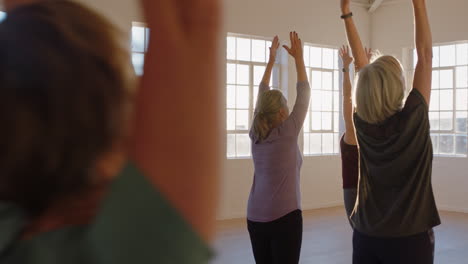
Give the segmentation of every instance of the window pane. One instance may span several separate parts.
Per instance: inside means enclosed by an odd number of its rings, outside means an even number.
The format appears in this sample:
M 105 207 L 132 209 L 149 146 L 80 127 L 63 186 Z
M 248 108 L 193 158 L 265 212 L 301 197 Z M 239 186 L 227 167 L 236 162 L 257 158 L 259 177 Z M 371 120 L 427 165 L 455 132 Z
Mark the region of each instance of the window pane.
M 248 130 L 248 122 L 249 118 L 248 117 L 249 111 L 247 110 L 237 110 L 236 113 L 236 125 L 235 129 L 238 130 Z
M 236 147 L 235 134 L 228 134 L 227 137 L 227 157 L 230 158 L 236 157 Z
M 456 74 L 456 79 L 457 87 L 460 88 L 467 88 L 468 86 L 468 66 L 463 66 L 465 67 L 457 67 Z
M 236 108 L 243 109 L 248 109 L 249 107 L 250 100 L 249 91 L 249 87 L 247 86 L 237 86 L 236 104 Z
M 334 135 L 334 153 L 337 154 L 339 153 L 340 140 L 339 135 L 340 134 L 336 133 Z
M 227 99 L 226 102 L 227 108 L 235 108 L 236 106 L 236 87 L 231 85 L 228 85 L 227 87 L 227 91 L 226 95 Z
M 439 89 L 440 87 L 440 72 L 438 71 L 433 71 L 432 78 L 432 88 L 435 89 Z
M 468 131 L 468 112 L 457 112 L 456 117 L 456 132 L 459 133 L 467 133 Z
M 0 12 L 0 22 L 2 22 L 6 17 L 6 13 L 4 12 Z
M 440 115 L 440 130 L 449 131 L 451 131 L 453 128 L 453 112 L 441 112 Z
M 310 131 L 310 112 L 308 112 L 305 119 L 303 129 L 304 127 L 304 131 L 306 132 Z
M 334 152 L 334 134 L 330 133 L 326 133 L 328 134 L 323 134 L 322 138 L 323 150 L 323 154 L 333 154 Z
M 433 111 L 439 111 L 440 109 L 440 92 L 437 90 L 432 90 L 431 94 L 430 105 L 430 110 Z
M 311 120 L 312 126 L 312 130 L 319 131 L 322 129 L 322 123 L 321 119 L 322 117 L 320 112 L 312 112 Z
M 440 88 L 453 88 L 453 70 L 441 70 L 440 73 Z
M 310 109 L 314 111 L 321 111 L 322 107 L 322 101 L 321 96 L 322 98 L 322 93 L 321 91 L 317 91 L 313 90 L 312 92 L 311 90 L 311 102 Z
M 250 61 L 251 59 L 251 53 L 250 55 L 251 47 L 251 43 L 250 39 L 241 38 L 237 38 L 237 60 Z
M 455 45 L 449 45 L 445 46 L 441 46 L 440 49 L 440 66 L 443 67 L 450 66 L 454 66 L 456 63 L 456 52 Z
M 227 130 L 235 130 L 236 128 L 235 124 L 236 120 L 235 115 L 235 110 L 227 110 Z
M 452 135 L 440 135 L 439 142 L 439 153 L 442 154 L 454 154 L 454 136 Z
M 333 100 L 332 96 L 333 92 L 329 91 L 322 91 L 322 111 L 332 111 L 333 109 Z
M 245 85 L 249 85 L 250 81 L 250 76 L 249 65 L 244 65 L 238 64 L 237 67 L 237 84 Z
M 332 49 L 324 48 L 323 49 L 322 66 L 323 68 L 328 69 L 333 69 L 334 67 L 334 52 Z
M 312 71 L 312 77 L 311 83 L 312 81 L 312 85 L 311 89 L 318 90 L 322 89 L 322 73 L 319 71 Z
M 433 147 L 433 153 L 435 154 L 439 154 L 439 135 L 435 134 L 432 134 L 431 137 L 431 139 Z
M 265 66 L 254 66 L 254 83 L 255 85 L 259 85 L 261 82 L 263 78 L 264 73 L 266 68 Z
M 418 59 L 417 50 L 415 49 L 413 49 L 413 67 L 415 70 L 417 63 Z
M 339 71 L 334 71 L 334 90 L 339 91 L 340 87 L 339 82 Z
M 320 48 L 314 47 L 310 47 L 310 54 L 311 64 L 310 62 L 311 67 L 320 68 L 322 65 L 322 49 Z
M 333 106 L 334 110 L 332 111 L 338 112 L 339 110 L 339 92 L 333 92 L 334 108 Z
M 464 44 L 458 44 L 457 47 L 457 65 L 467 65 L 468 63 L 468 44 L 466 43 Z
M 438 47 L 433 47 L 433 67 L 439 67 L 440 65 L 440 48 Z
M 310 151 L 310 135 L 309 133 L 305 133 L 304 136 L 304 154 L 307 155 L 311 154 Z
M 133 53 L 132 56 L 132 62 L 134 67 L 135 73 L 139 76 L 143 75 L 144 69 L 144 60 L 145 55 L 141 53 Z
M 236 64 L 227 64 L 227 83 L 230 84 L 235 84 L 236 82 Z
M 440 130 L 440 123 L 439 112 L 430 112 L 429 115 L 430 122 L 430 126 L 431 130 L 436 131 Z
M 265 41 L 263 40 L 252 40 L 252 61 L 259 62 L 265 62 L 265 58 L 266 54 L 265 53 Z
M 150 36 L 150 30 L 149 28 L 145 28 L 146 35 L 145 40 L 145 51 L 148 51 Z
M 250 156 L 250 150 L 251 150 L 250 146 L 251 142 L 249 137 L 248 134 L 238 134 L 236 137 L 237 152 L 237 156 L 240 157 L 246 157 Z
M 339 129 L 339 124 L 340 118 L 339 113 L 334 113 L 334 132 L 340 132 Z
M 339 58 L 338 51 L 336 48 L 334 51 L 334 69 L 339 69 Z
M 132 27 L 132 51 L 135 52 L 145 52 L 145 28 L 143 27 Z
M 235 60 L 236 58 L 236 38 L 234 37 L 227 37 L 227 59 L 231 60 Z
M 322 89 L 327 90 L 332 90 L 333 88 L 333 76 L 332 72 L 323 72 L 322 75 Z
M 457 110 L 468 110 L 468 89 L 457 89 L 456 92 L 456 106 Z
M 453 110 L 453 99 L 454 101 L 453 95 L 453 91 L 451 90 L 441 90 L 440 93 L 440 110 Z
M 330 112 L 322 112 L 322 130 L 331 131 L 332 129 L 333 120 L 332 119 L 332 113 Z
M 456 154 L 465 155 L 467 155 L 468 153 L 467 136 L 465 135 L 458 135 L 460 136 L 456 136 Z
M 318 154 L 322 154 L 322 147 L 321 134 L 310 134 L 310 154 L 314 155 Z
M 304 59 L 305 65 L 306 67 L 310 67 L 310 48 L 307 46 L 305 46 L 304 49 Z

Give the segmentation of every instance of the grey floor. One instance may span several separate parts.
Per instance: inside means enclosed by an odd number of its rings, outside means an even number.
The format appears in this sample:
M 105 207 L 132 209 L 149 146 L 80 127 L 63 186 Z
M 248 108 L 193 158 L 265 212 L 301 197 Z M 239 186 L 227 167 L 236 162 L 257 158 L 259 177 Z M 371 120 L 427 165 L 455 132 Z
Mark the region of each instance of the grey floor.
M 344 215 L 344 208 L 340 207 L 323 209 L 304 212 L 304 226 L 303 243 L 300 263 L 305 264 L 350 264 L 352 253 L 352 231 Z M 436 264 L 468 264 L 468 214 L 445 212 L 441 212 L 441 215 L 443 224 L 435 229 L 436 235 Z M 245 220 L 241 219 L 237 219 L 218 222 L 218 234 L 214 245 L 218 255 L 212 264 L 254 264 L 249 238 L 247 233 Z

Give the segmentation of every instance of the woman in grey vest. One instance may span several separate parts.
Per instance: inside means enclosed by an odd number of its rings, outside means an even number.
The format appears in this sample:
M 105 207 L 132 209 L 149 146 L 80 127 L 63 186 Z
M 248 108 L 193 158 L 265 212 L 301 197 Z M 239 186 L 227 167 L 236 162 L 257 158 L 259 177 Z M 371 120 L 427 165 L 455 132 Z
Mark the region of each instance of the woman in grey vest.
M 392 56 L 382 56 L 370 64 L 352 19 L 349 0 L 341 0 L 341 8 L 348 38 L 355 60 L 356 70 L 358 71 L 354 104 L 355 109 L 354 121 L 359 151 L 359 170 L 358 195 L 354 209 L 350 217 L 354 229 L 353 244 L 353 263 L 433 263 L 434 242 L 432 228 L 440 224 L 440 220 L 435 203 L 431 182 L 432 160 L 433 156 L 428 113 L 431 90 L 432 66 L 432 38 L 426 8 L 425 0 L 413 0 L 416 28 L 416 45 L 418 58 L 412 91 L 406 96 L 404 72 L 400 62 Z

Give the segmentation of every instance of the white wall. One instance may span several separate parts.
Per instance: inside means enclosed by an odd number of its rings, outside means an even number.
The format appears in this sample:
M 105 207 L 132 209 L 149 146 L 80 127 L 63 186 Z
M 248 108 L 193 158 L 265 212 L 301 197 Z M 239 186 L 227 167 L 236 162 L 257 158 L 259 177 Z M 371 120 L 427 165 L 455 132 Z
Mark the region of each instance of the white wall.
M 371 43 L 372 47 L 380 50 L 385 54 L 390 54 L 402 58 L 403 48 L 410 48 L 414 46 L 413 11 L 411 5 L 411 1 L 405 0 L 382 6 L 371 18 Z M 466 188 L 468 185 L 468 158 L 449 158 L 435 157 L 433 167 L 433 184 L 437 203 L 440 209 L 455 211 L 468 212 L 468 192 Z M 468 1 L 464 0 L 427 0 L 429 16 L 433 33 L 433 39 L 434 43 L 443 43 L 464 40 L 468 40 L 468 16 L 465 15 L 468 8 Z
M 337 1 L 318 0 L 228 0 L 225 3 L 225 32 L 239 33 L 251 35 L 269 37 L 278 34 L 282 40 L 288 40 L 288 32 L 294 30 L 300 34 L 303 41 L 315 44 L 329 45 L 338 47 L 346 42 L 343 24 L 339 17 L 341 15 Z M 330 156 L 326 157 L 305 157 L 302 172 L 302 199 L 303 209 L 312 209 L 338 205 L 342 204 L 341 162 L 339 156 Z M 224 172 L 222 176 L 221 199 L 219 215 L 218 219 L 245 217 L 248 198 L 253 179 L 253 167 L 252 160 L 226 160 Z M 364 42 L 368 44 L 370 40 L 370 17 L 366 10 L 359 6 L 355 6 L 353 11 Z M 295 88 L 296 76 L 296 71 L 291 59 L 288 67 L 289 75 L 289 103 L 294 102 L 296 94 Z M 302 147 L 302 141 L 298 144 Z

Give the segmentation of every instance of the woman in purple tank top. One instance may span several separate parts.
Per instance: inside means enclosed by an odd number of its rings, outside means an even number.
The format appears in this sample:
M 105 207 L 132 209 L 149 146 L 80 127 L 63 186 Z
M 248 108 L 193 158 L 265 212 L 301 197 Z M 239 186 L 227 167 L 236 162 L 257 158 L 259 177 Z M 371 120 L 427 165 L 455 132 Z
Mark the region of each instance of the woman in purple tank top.
M 290 32 L 291 47 L 283 46 L 295 60 L 298 78 L 297 89 L 297 99 L 290 115 L 286 99 L 279 90 L 271 90 L 268 85 L 279 45 L 278 37 L 274 38 L 270 52 L 270 59 L 260 86 L 253 124 L 250 133 L 254 166 L 255 168 L 254 179 L 248 203 L 248 228 L 256 263 L 284 263 L 293 264 L 299 262 L 302 238 L 302 214 L 300 204 L 300 169 L 302 165 L 302 158 L 297 141 L 308 109 L 310 98 L 310 89 L 304 64 L 302 43 L 296 32 Z

